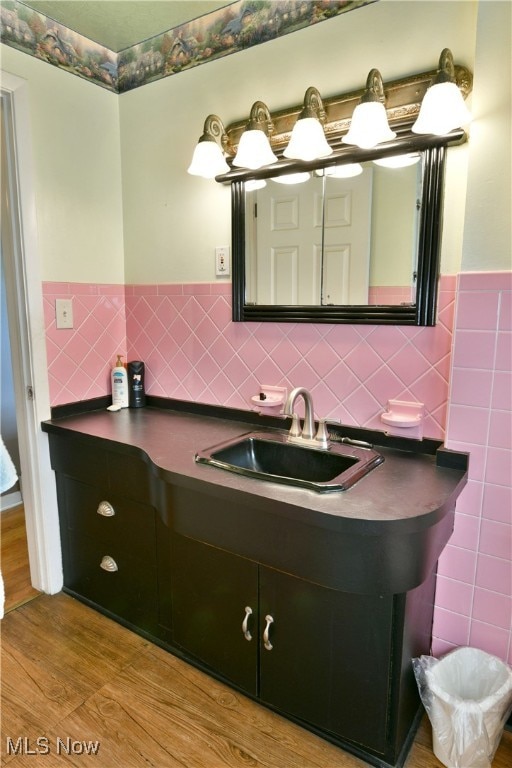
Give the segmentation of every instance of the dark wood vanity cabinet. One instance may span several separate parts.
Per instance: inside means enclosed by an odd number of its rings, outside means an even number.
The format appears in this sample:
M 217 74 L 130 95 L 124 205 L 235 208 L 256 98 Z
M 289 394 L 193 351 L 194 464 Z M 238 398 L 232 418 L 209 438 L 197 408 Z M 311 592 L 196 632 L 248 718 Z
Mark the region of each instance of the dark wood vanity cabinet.
M 392 598 L 348 594 L 326 588 L 268 568 L 260 568 L 260 624 L 270 615 L 275 620 L 269 629 L 272 649 L 262 651 L 260 658 L 260 698 L 280 710 L 307 722 L 339 738 L 344 738 L 381 753 L 386 749 L 388 702 L 391 668 Z
M 269 508 L 248 493 L 224 494 L 190 481 L 174 482 L 174 476 L 160 472 L 143 451 L 115 442 L 56 428 L 49 433 L 52 467 L 56 472 L 65 590 L 289 718 L 382 768 L 403 764 L 421 707 L 410 659 L 430 651 L 436 562 L 420 585 L 398 594 L 383 590 L 377 579 L 376 588 L 357 591 L 334 579 L 331 569 L 306 567 L 316 560 L 340 560 L 340 548 L 317 548 L 318 528 L 286 516 L 270 515 Z M 327 574 L 331 582 L 313 574 Z
M 401 712 L 409 728 L 415 708 L 405 708 L 400 683 L 404 664 L 410 663 L 410 645 L 404 648 L 404 615 L 405 597 L 390 595 L 357 595 L 327 588 L 262 565 L 206 544 L 175 534 L 172 538 L 172 576 L 174 641 L 181 650 L 226 679 L 277 710 L 312 726 L 335 740 L 346 740 L 356 748 L 386 758 L 394 758 Z M 413 631 L 417 630 L 429 620 L 427 613 Z M 412 685 L 412 669 L 405 674 Z
M 64 581 L 66 588 L 86 598 L 132 624 L 148 632 L 154 632 L 157 622 L 158 608 L 154 511 L 151 507 L 116 495 L 97 487 L 63 476 L 59 483 L 59 503 L 64 512 L 60 533 L 64 543 Z
M 134 627 L 158 638 L 168 639 L 170 635 L 168 614 L 170 601 L 159 600 L 159 560 L 163 565 L 162 571 L 165 575 L 165 564 L 161 549 L 166 546 L 162 532 L 162 524 L 150 499 L 147 466 L 138 458 L 122 457 L 98 444 L 52 436 L 50 440 L 52 463 L 56 476 L 63 563 L 64 589 L 72 594 L 82 598 Z
M 253 562 L 179 535 L 173 535 L 171 539 L 171 584 L 173 611 L 173 640 L 178 647 L 226 679 L 254 696 L 258 693 L 257 665 L 258 661 L 258 566 Z M 247 634 L 251 639 L 247 640 L 243 631 L 244 620 Z

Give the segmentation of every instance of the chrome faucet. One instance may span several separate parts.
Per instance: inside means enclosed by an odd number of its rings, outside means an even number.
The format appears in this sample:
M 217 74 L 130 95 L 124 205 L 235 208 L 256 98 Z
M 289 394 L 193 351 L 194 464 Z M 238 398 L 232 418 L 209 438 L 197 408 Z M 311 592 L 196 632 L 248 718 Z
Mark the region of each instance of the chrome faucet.
M 290 393 L 287 398 L 283 411 L 284 415 L 292 417 L 292 425 L 287 439 L 292 442 L 303 443 L 319 448 L 326 448 L 328 445 L 328 434 L 324 420 L 319 420 L 318 430 L 315 435 L 314 413 L 312 397 L 311 393 L 306 389 L 302 387 L 296 387 Z M 301 432 L 298 416 L 294 411 L 295 400 L 300 396 L 303 397 L 305 405 L 305 414 L 303 427 Z

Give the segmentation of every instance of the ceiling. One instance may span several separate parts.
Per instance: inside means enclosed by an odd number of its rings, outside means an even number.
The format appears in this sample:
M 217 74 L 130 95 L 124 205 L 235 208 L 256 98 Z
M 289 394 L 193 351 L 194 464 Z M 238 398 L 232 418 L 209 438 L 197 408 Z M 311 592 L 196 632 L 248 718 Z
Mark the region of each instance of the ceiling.
M 76 32 L 116 53 L 182 24 L 231 4 L 228 0 L 217 1 L 213 0 L 22 0 L 24 4 Z

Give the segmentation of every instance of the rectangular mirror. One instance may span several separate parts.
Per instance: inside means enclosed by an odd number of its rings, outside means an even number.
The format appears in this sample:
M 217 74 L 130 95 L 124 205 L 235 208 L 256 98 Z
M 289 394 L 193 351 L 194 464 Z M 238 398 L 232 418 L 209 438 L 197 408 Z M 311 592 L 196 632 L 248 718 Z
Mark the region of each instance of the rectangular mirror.
M 409 133 L 385 147 L 372 150 L 344 149 L 341 156 L 298 167 L 268 168 L 247 178 L 232 180 L 233 321 L 260 321 L 435 325 L 442 217 L 445 157 L 448 142 L 446 138 L 419 138 Z M 409 165 L 399 168 L 382 165 L 397 157 L 415 160 Z M 283 183 L 283 177 L 304 173 L 308 179 L 303 183 Z M 337 176 L 360 164 L 363 172 L 349 179 Z

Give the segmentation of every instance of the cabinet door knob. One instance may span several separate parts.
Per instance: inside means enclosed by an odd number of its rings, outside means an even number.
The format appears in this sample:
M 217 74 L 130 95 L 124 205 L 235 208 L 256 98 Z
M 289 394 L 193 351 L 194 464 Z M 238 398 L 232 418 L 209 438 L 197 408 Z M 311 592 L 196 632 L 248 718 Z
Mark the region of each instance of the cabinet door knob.
M 264 630 L 263 635 L 264 646 L 266 650 L 271 651 L 273 647 L 269 639 L 269 631 L 270 625 L 275 621 L 271 615 L 266 615 L 265 618 L 266 625 Z
M 110 556 L 104 556 L 99 566 L 104 570 L 108 572 L 113 572 L 118 571 L 118 567 L 114 559 Z
M 247 641 L 252 641 L 252 635 L 248 629 L 248 625 L 249 617 L 253 612 L 249 606 L 245 606 L 245 616 L 242 625 L 242 630 L 244 637 Z
M 115 511 L 112 505 L 107 501 L 101 501 L 97 509 L 97 513 L 102 516 L 110 517 L 115 515 Z

